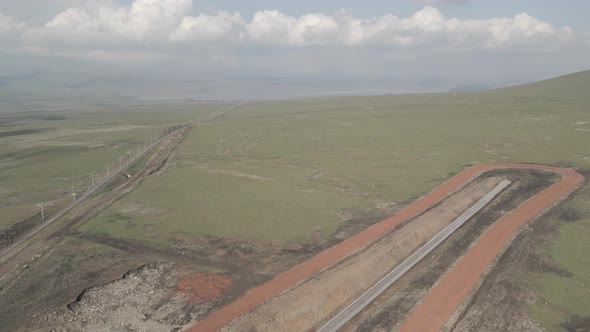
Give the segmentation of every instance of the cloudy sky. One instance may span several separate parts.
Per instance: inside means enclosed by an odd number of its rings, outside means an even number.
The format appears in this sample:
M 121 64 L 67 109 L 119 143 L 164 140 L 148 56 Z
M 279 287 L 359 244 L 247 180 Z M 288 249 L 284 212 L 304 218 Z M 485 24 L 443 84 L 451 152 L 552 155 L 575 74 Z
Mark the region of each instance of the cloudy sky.
M 341 0 L 310 1 L 266 0 L 248 1 L 232 0 L 0 0 L 0 76 L 44 72 L 66 75 L 76 73 L 109 75 L 138 74 L 159 77 L 219 77 L 227 79 L 267 80 L 286 83 L 333 82 L 350 84 L 370 92 L 370 87 L 385 86 L 402 91 L 438 90 L 450 86 L 481 83 L 498 86 L 524 82 L 590 68 L 590 19 L 590 0 L 367 0 L 363 1 Z

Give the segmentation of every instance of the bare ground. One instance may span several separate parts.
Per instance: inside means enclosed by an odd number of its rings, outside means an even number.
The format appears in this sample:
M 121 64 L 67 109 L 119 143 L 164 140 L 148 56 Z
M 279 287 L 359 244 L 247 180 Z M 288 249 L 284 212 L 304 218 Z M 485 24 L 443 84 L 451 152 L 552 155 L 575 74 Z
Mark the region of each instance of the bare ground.
M 173 331 L 178 330 L 193 319 L 205 314 L 212 305 L 215 298 L 196 303 L 192 303 L 189 296 L 182 292 L 174 291 L 179 279 L 177 271 L 172 264 L 149 264 L 127 272 L 120 278 L 99 286 L 89 288 L 80 293 L 76 299 L 56 312 L 42 318 L 36 327 L 25 327 L 25 330 L 84 331 L 112 331 L 116 330 L 139 331 Z
M 0 306 L 0 327 L 9 330 L 46 330 L 48 321 L 59 322 L 52 327 L 67 326 L 69 330 L 110 330 L 115 329 L 148 330 L 153 327 L 159 330 L 175 330 L 184 322 L 196 320 L 245 293 L 248 289 L 305 260 L 316 253 L 389 216 L 397 207 L 391 205 L 359 211 L 349 211 L 347 221 L 334 238 L 305 245 L 283 243 L 279 241 L 257 241 L 242 239 L 225 239 L 213 237 L 189 237 L 179 234 L 173 239 L 176 244 L 170 249 L 157 249 L 136 241 L 127 241 L 80 233 L 76 229 L 138 186 L 145 177 L 159 175 L 165 170 L 169 158 L 184 136 L 180 135 L 165 141 L 153 155 L 129 171 L 134 176 L 126 182 L 122 177 L 107 186 L 104 193 L 95 196 L 71 213 L 71 217 L 44 240 L 36 241 L 10 260 L 0 265 L 0 302 L 11 304 Z M 195 267 L 206 267 L 216 272 L 202 275 L 181 287 L 191 303 L 197 298 L 207 297 L 208 291 L 197 286 L 204 280 L 216 280 L 221 272 L 231 283 L 203 306 L 193 307 L 175 297 L 179 290 L 165 283 L 158 284 L 160 289 L 155 297 L 174 299 L 177 314 L 184 317 L 180 322 L 161 318 L 160 309 L 147 300 L 150 290 L 129 280 L 142 280 L 147 283 L 175 278 L 184 271 L 190 271 Z M 125 328 L 120 321 L 113 320 L 113 325 L 107 325 L 107 309 L 121 306 L 130 306 L 126 310 L 134 322 Z M 113 288 L 131 294 L 114 301 Z M 143 272 L 134 271 L 141 266 L 156 266 Z M 173 262 L 172 267 L 161 268 L 160 262 Z M 120 276 L 133 276 L 137 274 L 137 278 L 127 279 Z M 144 314 L 142 323 L 137 319 Z M 90 313 L 94 313 L 96 318 L 92 320 Z
M 38 318 L 71 302 L 86 288 L 105 283 L 120 277 L 131 268 L 154 262 L 157 258 L 147 257 L 140 252 L 132 252 L 123 248 L 126 246 L 113 246 L 85 241 L 72 240 L 72 228 L 88 220 L 102 210 L 134 189 L 144 177 L 154 173 L 165 164 L 170 153 L 183 138 L 181 133 L 164 140 L 156 152 L 142 164 L 135 165 L 128 171 L 135 176 L 126 181 L 121 177 L 108 185 L 103 193 L 95 196 L 70 213 L 71 217 L 50 228 L 55 232 L 44 239 L 39 235 L 37 240 L 32 241 L 17 254 L 0 264 L 0 303 L 11 303 L 0 307 L 0 326 L 7 330 L 16 330 L 26 322 L 35 322 Z M 42 330 L 46 322 L 38 322 Z M 29 324 L 27 330 L 35 327 Z
M 232 331 L 254 330 L 259 331 L 303 331 L 310 330 L 371 285 L 427 240 L 451 222 L 461 213 L 495 186 L 503 177 L 486 176 L 476 180 L 425 213 L 409 222 L 404 226 L 385 235 L 378 241 L 359 253 L 355 254 L 336 266 L 327 270 L 280 295 L 231 323 L 225 330 Z
M 68 326 L 70 330 L 174 330 L 191 321 L 197 320 L 241 295 L 249 289 L 368 226 L 383 219 L 393 212 L 394 208 L 354 211 L 347 222 L 332 239 L 319 243 L 306 245 L 286 244 L 281 242 L 215 238 L 211 237 L 191 238 L 179 234 L 172 250 L 159 250 L 134 242 L 95 237 L 75 232 L 75 228 L 118 199 L 116 194 L 107 200 L 94 200 L 67 227 L 48 240 L 47 247 L 53 247 L 63 241 L 82 240 L 45 253 L 19 265 L 11 273 L 0 278 L 0 302 L 12 304 L 0 307 L 0 325 L 12 331 L 19 327 L 24 330 L 46 330 L 48 322 L 56 321 L 55 328 Z M 462 211 L 446 208 L 444 203 L 430 211 L 438 221 L 432 226 L 432 220 L 420 224 L 413 221 L 397 232 L 388 235 L 390 248 L 372 246 L 367 250 L 378 259 L 367 263 L 361 253 L 337 269 L 325 271 L 326 275 L 336 272 L 349 271 L 351 277 L 359 277 L 358 269 L 371 265 L 383 267 L 384 272 L 374 271 L 369 277 L 375 279 L 385 272 L 388 265 L 399 261 L 438 230 L 446 225 L 444 221 Z M 421 263 L 421 274 L 406 282 L 406 289 L 382 299 L 349 327 L 361 330 L 390 329 L 398 318 L 404 316 L 416 302 L 418 298 L 458 256 L 447 257 L 440 252 L 428 267 Z M 182 272 L 195 265 L 211 267 L 231 279 L 231 284 L 214 298 L 197 303 L 189 299 L 190 287 L 184 294 L 178 293 L 177 281 Z M 304 283 L 294 289 L 313 292 L 294 297 L 289 291 L 283 294 L 288 301 L 274 303 L 280 308 L 294 308 L 297 303 L 303 309 L 292 316 L 283 316 L 277 321 L 264 320 L 264 315 L 254 317 L 254 322 L 262 331 L 267 327 L 288 327 L 281 319 L 295 318 L 311 327 L 323 317 L 309 317 L 313 304 L 306 301 L 319 291 L 311 285 Z M 452 253 L 466 247 L 500 210 L 519 202 L 518 195 L 535 192 L 551 180 L 544 175 L 528 174 L 532 178 L 522 182 L 513 195 L 505 198 L 504 204 L 489 210 L 484 223 L 465 232 L 449 246 Z M 113 184 L 110 189 L 118 189 L 123 195 L 129 192 L 146 176 L 158 175 L 165 168 L 171 149 L 158 152 L 135 182 Z M 496 171 L 485 179 L 511 177 L 517 180 L 522 178 L 522 174 Z M 327 310 L 337 308 L 337 302 L 345 300 L 346 295 L 334 292 Z M 109 314 L 118 308 L 131 318 L 125 323 L 121 316 L 108 322 Z M 345 293 L 353 294 L 370 282 L 363 276 L 361 284 L 346 289 Z M 86 253 L 83 249 L 93 245 L 103 248 L 99 253 Z M 318 283 L 315 287 L 329 287 L 333 280 L 326 277 L 322 284 Z M 231 329 L 252 328 L 252 324 L 238 325 Z M 459 206 L 476 199 L 464 197 Z M 205 293 L 193 292 L 192 296 L 201 297 Z M 154 262 L 175 262 L 171 266 Z M 23 321 L 32 321 L 27 326 L 22 326 Z M 177 312 L 175 318 L 169 315 L 171 311 Z
M 487 174 L 498 176 L 503 175 L 513 181 L 513 185 L 496 200 L 484 209 L 415 267 L 348 324 L 344 330 L 351 331 L 387 331 L 396 330 L 411 310 L 442 275 L 452 267 L 456 261 L 482 233 L 500 217 L 540 191 L 556 180 L 556 175 L 547 172 L 530 170 L 500 170 Z M 487 309 L 492 308 L 497 314 L 491 314 L 480 308 L 478 317 L 494 323 L 495 327 L 486 327 L 469 324 L 463 331 L 506 331 L 499 321 L 509 322 L 514 325 L 512 331 L 534 330 L 533 324 L 529 321 L 523 310 L 522 302 L 514 299 L 514 285 L 503 284 L 511 273 L 507 273 L 504 279 L 498 284 L 508 287 L 503 290 L 488 288 L 488 294 L 492 294 L 497 300 L 486 304 Z M 523 270 L 522 262 L 517 262 L 514 268 Z M 521 283 L 517 275 L 512 279 L 517 283 Z M 519 236 L 523 236 L 531 230 L 527 229 Z M 528 247 L 529 243 L 522 244 L 523 248 Z M 481 290 L 485 289 L 485 283 Z M 526 299 L 526 294 L 522 299 Z
M 516 238 L 504 254 L 500 257 L 496 266 L 488 275 L 477 292 L 450 330 L 459 332 L 479 330 L 484 331 L 544 331 L 528 317 L 527 310 L 529 304 L 536 300 L 535 294 L 527 287 L 527 275 L 531 272 L 540 272 L 553 273 L 569 279 L 573 274 L 561 267 L 549 258 L 544 251 L 550 244 L 552 238 L 559 227 L 558 219 L 562 222 L 574 222 L 577 218 L 575 211 L 564 208 L 560 205 L 542 217 L 521 233 Z M 560 324 L 568 332 L 577 332 L 590 331 L 590 318 L 574 316 Z M 588 178 L 588 172 L 584 175 Z

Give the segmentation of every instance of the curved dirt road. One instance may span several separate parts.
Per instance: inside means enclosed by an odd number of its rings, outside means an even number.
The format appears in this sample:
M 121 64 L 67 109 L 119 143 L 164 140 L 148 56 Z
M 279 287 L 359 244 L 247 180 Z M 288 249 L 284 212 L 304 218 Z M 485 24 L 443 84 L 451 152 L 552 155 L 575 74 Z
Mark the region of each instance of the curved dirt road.
M 508 180 L 504 180 L 452 222 L 435 235 L 427 242 L 414 252 L 387 274 L 333 317 L 325 324 L 316 331 L 319 332 L 336 332 L 345 325 L 355 316 L 362 311 L 392 285 L 441 244 L 450 236 L 501 193 L 501 192 L 512 183 Z
M 564 198 L 580 184 L 584 181 L 583 177 L 572 170 L 540 165 L 508 164 L 480 164 L 469 168 L 451 178 L 430 192 L 399 211 L 393 216 L 322 252 L 305 262 L 279 275 L 270 281 L 251 290 L 241 297 L 188 328 L 187 331 L 217 331 L 232 321 L 301 281 L 336 263 L 345 257 L 363 248 L 386 232 L 408 220 L 421 214 L 480 175 L 491 170 L 511 168 L 524 169 L 539 169 L 561 173 L 562 179 L 519 207 L 510 214 L 498 221 L 465 255 L 450 274 L 460 274 L 473 268 L 474 272 L 459 277 L 460 281 L 452 283 L 449 287 L 459 286 L 467 291 L 446 289 L 452 296 L 445 299 L 445 287 L 433 293 L 440 285 L 434 288 L 412 314 L 402 327 L 406 331 L 437 331 L 441 327 L 467 294 L 477 284 L 480 275 L 521 225 Z M 478 275 L 470 284 L 466 276 Z M 475 261 L 462 262 L 469 256 Z M 464 266 L 460 273 L 454 273 L 460 266 Z M 428 319 L 424 319 L 424 312 L 428 312 Z M 481 265 L 485 265 L 482 270 L 477 270 Z M 442 323 L 428 325 L 442 320 Z M 473 253 L 479 246 L 483 248 Z M 482 249 L 484 255 L 480 256 Z M 443 280 L 447 280 L 448 274 Z M 436 307 L 442 303 L 442 307 Z
M 493 224 L 457 263 L 452 270 L 440 279 L 436 286 L 431 289 L 402 325 L 400 332 L 420 331 L 424 332 L 441 330 L 449 319 L 473 289 L 480 284 L 482 275 L 505 246 L 509 244 L 520 227 L 561 201 L 577 187 L 584 182 L 584 177 L 572 170 L 545 166 L 529 165 L 491 165 L 495 168 L 531 168 L 542 169 L 556 172 L 561 175 L 561 180 L 547 188 Z

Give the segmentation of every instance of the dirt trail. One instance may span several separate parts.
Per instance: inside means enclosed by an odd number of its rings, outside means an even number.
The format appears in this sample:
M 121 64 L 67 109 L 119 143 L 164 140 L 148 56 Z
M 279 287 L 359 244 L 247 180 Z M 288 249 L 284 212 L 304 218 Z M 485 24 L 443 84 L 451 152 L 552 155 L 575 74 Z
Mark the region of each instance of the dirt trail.
M 423 196 L 391 217 L 328 249 L 268 282 L 251 290 L 247 294 L 193 325 L 186 331 L 215 331 L 219 330 L 235 319 L 243 315 L 286 290 L 340 261 L 344 258 L 359 251 L 367 245 L 404 222 L 421 214 L 483 173 L 496 169 L 516 168 L 521 169 L 538 169 L 556 172 L 562 175 L 561 181 L 553 185 L 509 215 L 515 217 L 503 219 L 489 231 L 459 263 L 465 267 L 456 274 L 453 269 L 452 275 L 462 274 L 467 269 L 483 267 L 469 275 L 477 275 L 470 283 L 461 276 L 454 284 L 458 284 L 463 291 L 446 288 L 447 293 L 451 293 L 454 303 L 439 295 L 429 296 L 440 308 L 436 308 L 436 321 L 430 312 L 427 320 L 421 311 L 416 311 L 408 322 L 410 324 L 421 324 L 425 327 L 409 325 L 402 327 L 408 331 L 430 331 L 439 330 L 467 294 L 479 282 L 479 277 L 496 255 L 521 225 L 562 199 L 585 179 L 572 170 L 540 165 L 506 164 L 491 165 L 481 164 L 469 168 L 451 178 L 429 193 Z M 463 263 L 466 257 L 473 257 L 467 263 Z M 437 299 L 448 304 L 443 305 L 435 301 Z M 475 248 L 483 248 L 473 254 Z
M 500 177 L 484 177 L 473 181 L 461 190 L 426 212 L 388 233 L 358 253 L 348 257 L 334 266 L 291 288 L 230 323 L 223 330 L 234 331 L 255 330 L 262 331 L 308 331 L 319 325 L 325 318 L 330 316 L 349 303 L 380 279 L 409 255 L 450 223 L 498 184 L 503 179 Z
M 469 295 L 481 282 L 482 276 L 500 253 L 510 242 L 519 228 L 568 196 L 573 190 L 584 182 L 584 177 L 572 170 L 547 166 L 529 165 L 512 165 L 490 165 L 495 168 L 529 168 L 542 169 L 559 173 L 562 177 L 560 181 L 552 185 L 514 210 L 495 223 L 458 262 L 454 268 L 442 278 L 436 286 L 431 289 L 402 325 L 399 331 L 439 331 L 448 329 L 449 321 Z

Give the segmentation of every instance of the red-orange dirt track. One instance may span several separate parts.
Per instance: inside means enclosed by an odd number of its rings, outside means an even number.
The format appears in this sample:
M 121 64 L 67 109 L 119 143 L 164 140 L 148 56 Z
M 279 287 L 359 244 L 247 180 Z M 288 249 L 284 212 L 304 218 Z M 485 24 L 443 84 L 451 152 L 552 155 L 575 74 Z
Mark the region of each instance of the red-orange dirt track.
M 573 170 L 553 167 L 532 165 L 491 165 L 495 168 L 534 168 L 558 172 L 561 176 L 561 180 L 525 202 L 516 209 L 499 220 L 484 234 L 457 263 L 453 269 L 440 280 L 436 286 L 431 289 L 402 325 L 400 329 L 401 332 L 418 331 L 424 332 L 441 330 L 447 321 L 471 290 L 479 284 L 482 275 L 505 245 L 510 243 L 515 234 L 521 226 L 561 201 L 578 186 L 584 182 L 584 177 Z
M 456 266 L 432 289 L 410 315 L 402 327 L 402 331 L 437 331 L 441 328 L 472 288 L 478 284 L 481 275 L 501 250 L 511 239 L 522 225 L 561 201 L 578 186 L 583 183 L 584 177 L 573 170 L 548 166 L 523 164 L 478 164 L 467 169 L 451 178 L 430 192 L 399 211 L 393 216 L 322 252 L 305 262 L 279 275 L 266 283 L 251 290 L 241 297 L 188 328 L 186 331 L 217 331 L 235 319 L 318 272 L 333 265 L 349 255 L 362 249 L 368 244 L 402 223 L 421 214 L 483 173 L 497 169 L 537 169 L 555 172 L 561 174 L 561 180 L 527 201 L 493 225 L 460 260 Z

